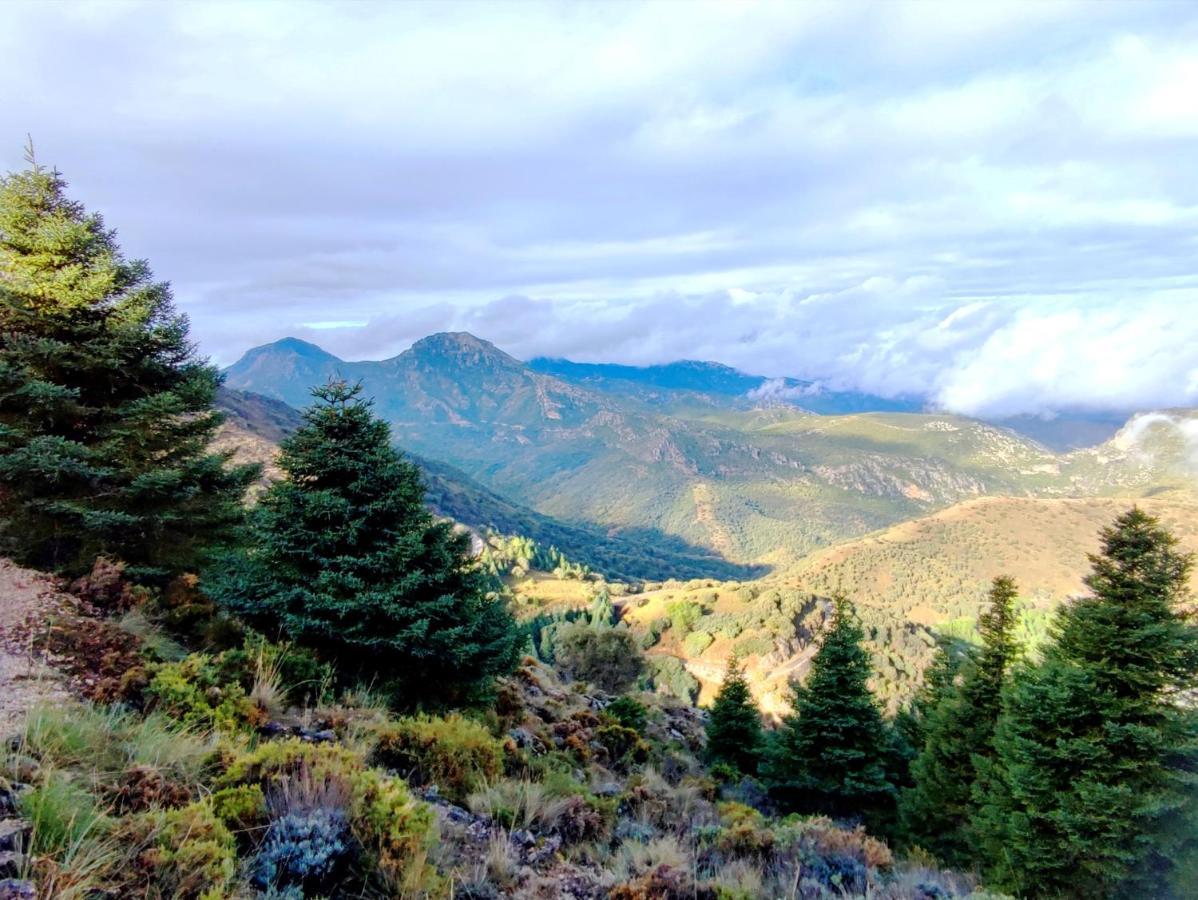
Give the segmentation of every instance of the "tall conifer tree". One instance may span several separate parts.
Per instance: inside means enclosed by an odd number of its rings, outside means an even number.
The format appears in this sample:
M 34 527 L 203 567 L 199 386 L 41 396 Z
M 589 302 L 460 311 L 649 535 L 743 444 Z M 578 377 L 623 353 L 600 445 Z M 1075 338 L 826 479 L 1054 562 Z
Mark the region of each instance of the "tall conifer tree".
M 1198 682 L 1198 628 L 1183 604 L 1192 559 L 1176 551 L 1176 540 L 1152 517 L 1134 508 L 1102 532 L 1102 553 L 1091 557 L 1092 571 L 1086 580 L 1091 595 L 1066 606 L 1058 615 L 1042 664 L 1019 672 L 1007 689 L 994 741 L 995 757 L 983 779 L 985 802 L 975 822 L 994 885 L 1021 895 L 1080 898 L 1167 897 L 1168 872 L 1179 855 L 1198 838 L 1174 827 L 1178 819 L 1192 813 L 1197 741 L 1194 711 L 1182 703 L 1182 694 Z
M 877 821 L 886 819 L 893 805 L 894 788 L 887 778 L 885 762 L 890 752 L 889 739 L 880 711 L 867 683 L 872 667 L 863 643 L 864 635 L 848 600 L 837 596 L 831 623 L 815 656 L 806 682 L 793 688 L 793 710 L 772 737 L 767 753 L 765 773 L 774 795 L 784 806 L 797 811 L 820 812 L 842 817 L 862 816 Z
M 445 522 L 436 522 L 426 507 L 419 470 L 392 447 L 388 425 L 373 415 L 359 387 L 336 382 L 314 389 L 315 403 L 304 412 L 305 425 L 284 442 L 278 464 L 287 476 L 263 493 L 252 517 L 247 550 L 228 559 L 210 574 L 211 592 L 219 602 L 270 635 L 279 633 L 335 662 L 343 674 L 373 679 L 405 705 L 467 701 L 515 666 L 522 637 L 503 602 L 486 596 L 486 576 L 469 554 L 469 538 Z
M 1017 592 L 1013 579 L 1004 576 L 995 579 L 989 593 L 990 605 L 978 619 L 982 646 L 966 660 L 960 680 L 944 689 L 926 714 L 921 747 L 911 767 L 913 786 L 903 792 L 900 807 L 904 830 L 907 837 L 938 856 L 943 862 L 958 867 L 969 865 L 973 843 L 969 830 L 975 811 L 974 788 L 979 764 L 993 755 L 993 733 L 1001 710 L 1001 689 L 1020 649 L 1014 633 L 1019 621 L 1015 607 Z
M 753 698 L 739 659 L 734 654 L 728 661 L 725 678 L 712 705 L 706 728 L 707 739 L 706 754 L 709 763 L 730 765 L 744 774 L 755 775 L 757 771 L 762 741 L 761 717 Z
M 243 491 L 256 476 L 256 467 L 227 467 L 228 455 L 208 452 L 209 444 L 222 418 L 212 409 L 220 375 L 196 354 L 188 338 L 188 321 L 174 310 L 168 284 L 154 281 L 146 262 L 126 259 L 102 219 L 68 198 L 62 176 L 37 164 L 29 150 L 29 169 L 0 179 L 0 535 L 5 551 L 28 563 L 71 573 L 87 568 L 99 553 L 122 558 L 135 576 L 158 577 L 196 566 L 205 547 L 224 541 L 240 517 Z

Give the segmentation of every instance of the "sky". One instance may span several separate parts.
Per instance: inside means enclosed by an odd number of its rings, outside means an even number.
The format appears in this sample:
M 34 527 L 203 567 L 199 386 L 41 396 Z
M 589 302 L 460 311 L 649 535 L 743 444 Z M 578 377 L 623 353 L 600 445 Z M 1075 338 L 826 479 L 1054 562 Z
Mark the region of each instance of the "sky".
M 719 360 L 756 374 L 813 379 L 834 388 L 921 395 L 949 411 L 988 416 L 1198 405 L 1198 4 L 1138 2 L 742 3 L 96 3 L 7 3 L 0 10 L 0 170 L 18 169 L 27 132 L 41 161 L 63 171 L 73 196 L 104 215 L 130 256 L 147 258 L 189 317 L 202 351 L 226 365 L 250 347 L 294 334 L 347 358 L 390 357 L 432 331 L 467 330 L 524 359 L 539 355 L 643 364 L 683 358 Z

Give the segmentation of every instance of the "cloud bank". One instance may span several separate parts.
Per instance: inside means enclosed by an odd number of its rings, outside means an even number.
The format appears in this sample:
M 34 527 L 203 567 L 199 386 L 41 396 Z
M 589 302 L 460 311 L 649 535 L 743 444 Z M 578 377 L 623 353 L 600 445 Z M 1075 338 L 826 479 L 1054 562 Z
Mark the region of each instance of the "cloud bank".
M 626 4 L 164 4 L 152 3 L 8 4 L 0 37 L 0 167 L 18 168 L 24 133 L 72 181 L 74 193 L 120 229 L 124 245 L 171 281 L 204 349 L 225 363 L 255 344 L 296 333 L 347 357 L 389 356 L 430 331 L 467 328 L 516 354 L 641 363 L 694 357 L 881 394 L 917 393 L 950 410 L 984 415 L 1198 405 L 1198 11 L 1188 3 L 809 3 Z

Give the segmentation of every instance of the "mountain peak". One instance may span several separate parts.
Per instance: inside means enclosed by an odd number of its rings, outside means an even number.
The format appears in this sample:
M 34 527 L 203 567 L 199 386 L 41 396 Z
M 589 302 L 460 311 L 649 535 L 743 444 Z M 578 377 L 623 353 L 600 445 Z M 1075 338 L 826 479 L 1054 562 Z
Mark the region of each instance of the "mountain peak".
M 320 360 L 337 359 L 334 356 L 315 344 L 298 338 L 289 336 L 267 344 L 255 347 L 247 351 L 244 356 L 248 358 L 274 352 L 282 352 L 302 357 L 311 360 Z
M 502 368 L 520 367 L 521 363 L 489 342 L 466 332 L 443 332 L 430 335 L 415 342 L 408 352 L 419 359 L 430 360 L 444 359 L 459 365 L 474 365 L 485 364 Z

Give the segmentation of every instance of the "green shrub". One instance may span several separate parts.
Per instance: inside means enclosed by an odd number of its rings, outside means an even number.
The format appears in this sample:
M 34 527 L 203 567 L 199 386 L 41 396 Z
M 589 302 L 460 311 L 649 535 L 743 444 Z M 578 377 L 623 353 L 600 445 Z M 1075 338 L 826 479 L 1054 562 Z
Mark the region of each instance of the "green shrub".
M 684 646 L 688 656 L 700 656 L 714 641 L 713 636 L 705 631 L 695 631 L 688 635 L 684 642 Z
M 145 692 L 150 707 L 166 714 L 186 725 L 232 732 L 261 721 L 263 717 L 251 701 L 225 659 L 197 652 L 177 663 L 164 663 L 154 667 L 152 678 Z
M 232 834 L 215 813 L 210 801 L 201 801 L 178 809 L 153 811 L 125 819 L 117 834 L 122 843 L 147 848 L 138 854 L 136 869 L 116 874 L 129 880 L 118 892 L 118 896 L 127 896 L 144 890 L 147 896 L 171 897 L 180 900 L 222 900 L 236 872 L 236 845 Z
M 600 727 L 596 732 L 595 739 L 608 750 L 612 762 L 618 765 L 643 762 L 649 757 L 649 746 L 641 737 L 637 731 L 619 724 L 611 724 Z
M 674 656 L 660 656 L 651 658 L 653 684 L 658 691 L 692 703 L 697 700 L 700 687 L 698 680 L 687 671 L 683 663 Z
M 266 799 L 260 784 L 243 784 L 220 789 L 212 794 L 211 799 L 214 813 L 230 830 L 245 831 L 265 825 L 267 817 Z
M 689 633 L 703 616 L 704 610 L 700 604 L 690 601 L 677 601 L 667 604 L 666 611 L 670 619 L 672 629 L 682 638 Z
M 374 761 L 402 774 L 420 784 L 436 784 L 443 795 L 459 803 L 482 783 L 498 778 L 503 769 L 503 745 L 478 723 L 454 714 L 446 717 L 420 716 L 400 719 L 382 726 L 379 731 L 373 754 Z
M 646 706 L 632 697 L 625 695 L 615 699 L 603 710 L 604 714 L 623 727 L 631 729 L 642 735 L 647 724 L 648 710 Z
M 561 670 L 570 677 L 591 683 L 607 691 L 615 693 L 625 690 L 632 685 L 644 670 L 644 656 L 634 636 L 626 628 L 597 626 L 576 622 L 558 627 L 554 643 L 555 658 Z
M 257 785 L 268 795 L 286 781 L 304 777 L 338 784 L 347 796 L 350 828 L 365 854 L 365 867 L 391 896 L 419 895 L 436 887 L 437 879 L 427 860 L 429 850 L 438 837 L 431 808 L 415 799 L 403 780 L 369 767 L 362 757 L 342 745 L 311 744 L 295 739 L 267 742 L 231 761 L 217 785 L 224 787 Z

